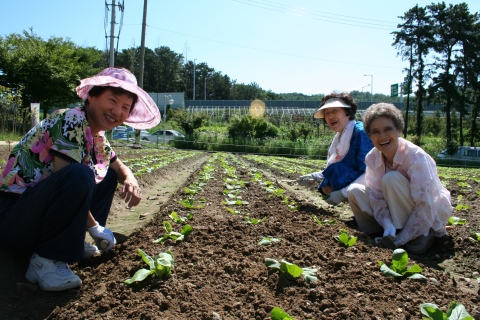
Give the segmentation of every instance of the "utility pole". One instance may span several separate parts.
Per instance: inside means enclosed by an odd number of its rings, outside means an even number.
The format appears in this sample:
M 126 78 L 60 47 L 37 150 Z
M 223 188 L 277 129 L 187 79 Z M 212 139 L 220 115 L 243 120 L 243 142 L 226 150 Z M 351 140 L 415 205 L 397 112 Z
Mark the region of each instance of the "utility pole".
M 147 15 L 147 8 L 148 0 L 144 0 L 143 20 L 142 25 L 141 43 L 140 60 L 139 81 L 139 87 L 143 89 L 144 69 L 145 44 L 146 23 Z M 135 143 L 138 144 L 140 143 L 140 130 L 135 130 Z M 165 113 L 164 116 L 165 118 Z
M 139 82 L 139 87 L 143 89 L 144 68 L 145 45 L 146 22 L 147 16 L 147 8 L 148 0 L 144 0 L 143 20 L 142 25 L 141 43 L 140 60 Z
M 196 62 L 195 64 L 196 59 L 194 59 L 193 80 L 193 99 L 191 100 L 195 100 L 196 96 Z
M 110 50 L 109 63 L 109 67 L 114 67 L 114 42 L 115 36 L 114 38 L 115 28 L 115 0 L 112 0 L 112 4 L 111 6 L 112 10 L 111 17 L 111 23 L 110 42 Z

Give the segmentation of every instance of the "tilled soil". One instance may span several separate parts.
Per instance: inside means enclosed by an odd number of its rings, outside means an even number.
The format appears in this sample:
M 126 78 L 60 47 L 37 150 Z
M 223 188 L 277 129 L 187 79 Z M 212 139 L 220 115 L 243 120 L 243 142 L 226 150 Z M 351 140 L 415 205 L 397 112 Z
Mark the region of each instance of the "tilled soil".
M 336 224 L 320 226 L 312 222 L 311 214 L 315 214 L 320 220 L 334 220 L 332 213 L 308 202 L 297 201 L 298 211 L 293 211 L 279 198 L 269 193 L 257 182 L 252 182 L 249 173 L 255 168 L 236 164 L 231 157 L 228 164 L 237 168 L 236 175 L 246 183 L 241 196 L 249 205 L 229 206 L 256 219 L 266 217 L 265 221 L 257 225 L 246 224 L 241 214 L 231 215 L 224 204 L 225 174 L 217 161 L 215 175 L 194 198 L 206 198 L 205 207 L 201 209 L 186 210 L 177 200 L 187 198 L 182 189 L 198 179 L 198 172 L 194 173 L 179 189 L 176 195 L 161 205 L 157 216 L 146 225 L 132 234 L 128 240 L 104 255 L 70 266 L 83 279 L 83 286 L 78 290 L 54 293 L 38 291 L 31 293 L 28 288 L 18 291 L 17 295 L 0 298 L 0 318 L 11 319 L 268 319 L 273 306 L 281 307 L 296 319 L 421 319 L 419 304 L 428 302 L 437 304 L 445 311 L 451 301 L 460 301 L 473 316 L 477 311 L 476 306 L 480 305 L 480 293 L 475 278 L 478 278 L 480 244 L 467 240 L 472 228 L 480 232 L 478 217 L 478 196 L 468 201 L 475 211 L 454 213 L 468 219 L 468 226 L 456 227 L 422 256 L 410 255 L 410 264 L 419 263 L 428 281 L 398 280 L 385 277 L 380 273 L 377 261 L 391 263 L 391 251 L 376 246 L 371 238 L 357 231 L 353 223 L 338 220 Z M 140 268 L 148 268 L 136 251 L 140 248 L 151 256 L 169 250 L 174 254 L 175 264 L 172 275 L 159 279 L 151 278 L 137 285 L 129 286 L 122 283 Z M 194 217 L 189 223 L 194 230 L 185 241 L 176 243 L 168 239 L 163 245 L 152 243 L 165 233 L 162 224 L 173 210 L 184 217 L 192 210 Z M 302 278 L 292 279 L 269 270 L 265 264 L 265 258 L 284 259 L 300 266 L 318 268 L 318 282 L 307 284 Z M 346 249 L 333 239 L 340 229 L 346 229 L 348 233 L 358 236 L 357 245 Z M 264 247 L 257 244 L 263 236 L 281 237 L 281 241 Z M 9 277 L 20 277 L 26 270 L 5 270 Z M 182 225 L 171 222 L 175 231 L 179 231 Z M 7 256 L 17 266 L 23 261 Z M 290 200 L 297 199 L 296 195 L 287 191 Z

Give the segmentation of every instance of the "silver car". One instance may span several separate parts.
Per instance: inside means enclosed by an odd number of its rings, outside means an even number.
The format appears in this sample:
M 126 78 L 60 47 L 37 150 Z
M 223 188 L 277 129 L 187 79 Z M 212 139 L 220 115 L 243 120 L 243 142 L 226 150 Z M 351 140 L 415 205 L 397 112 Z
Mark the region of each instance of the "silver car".
M 175 130 L 165 130 L 165 136 L 164 134 L 164 130 L 158 130 L 149 136 L 148 139 L 150 142 L 167 143 L 171 143 L 176 140 L 185 140 L 185 136 L 181 133 Z

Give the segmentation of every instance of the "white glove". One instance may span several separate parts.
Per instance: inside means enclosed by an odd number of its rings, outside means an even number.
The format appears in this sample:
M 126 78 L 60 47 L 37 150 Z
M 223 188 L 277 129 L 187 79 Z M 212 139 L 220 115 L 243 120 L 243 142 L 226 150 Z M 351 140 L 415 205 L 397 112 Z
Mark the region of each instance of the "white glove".
M 394 225 L 392 224 L 388 226 L 384 229 L 383 237 L 390 236 L 393 238 L 395 238 L 396 233 L 396 229 Z
M 337 206 L 339 204 L 347 199 L 343 194 L 341 189 L 330 193 L 329 196 L 325 201 L 331 205 Z
M 99 225 L 97 221 L 97 223 L 95 226 L 88 228 L 87 230 L 92 238 L 94 239 L 96 246 L 102 250 L 102 251 L 106 251 L 110 250 L 116 243 L 116 240 L 114 236 L 112 231 L 104 227 Z M 103 249 L 101 244 L 102 240 L 106 240 L 109 244 L 105 247 Z
M 301 176 L 297 178 L 297 183 L 302 186 L 314 186 L 315 183 L 320 181 L 324 179 L 323 174 L 320 172 L 315 172 L 305 175 Z

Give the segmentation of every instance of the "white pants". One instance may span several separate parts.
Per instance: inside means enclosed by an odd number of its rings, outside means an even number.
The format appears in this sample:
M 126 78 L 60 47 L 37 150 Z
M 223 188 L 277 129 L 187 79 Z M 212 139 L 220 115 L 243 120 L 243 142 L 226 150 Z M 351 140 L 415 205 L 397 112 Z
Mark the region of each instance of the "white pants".
M 413 211 L 414 205 L 410 190 L 409 181 L 401 174 L 395 171 L 392 171 L 385 174 L 382 180 L 382 191 L 385 199 L 390 211 L 392 221 L 396 229 L 403 229 Z M 360 231 L 370 234 L 383 231 L 383 227 L 375 220 L 368 195 L 366 191 L 365 185 L 357 183 L 353 183 L 349 186 L 348 193 L 348 199 Z

